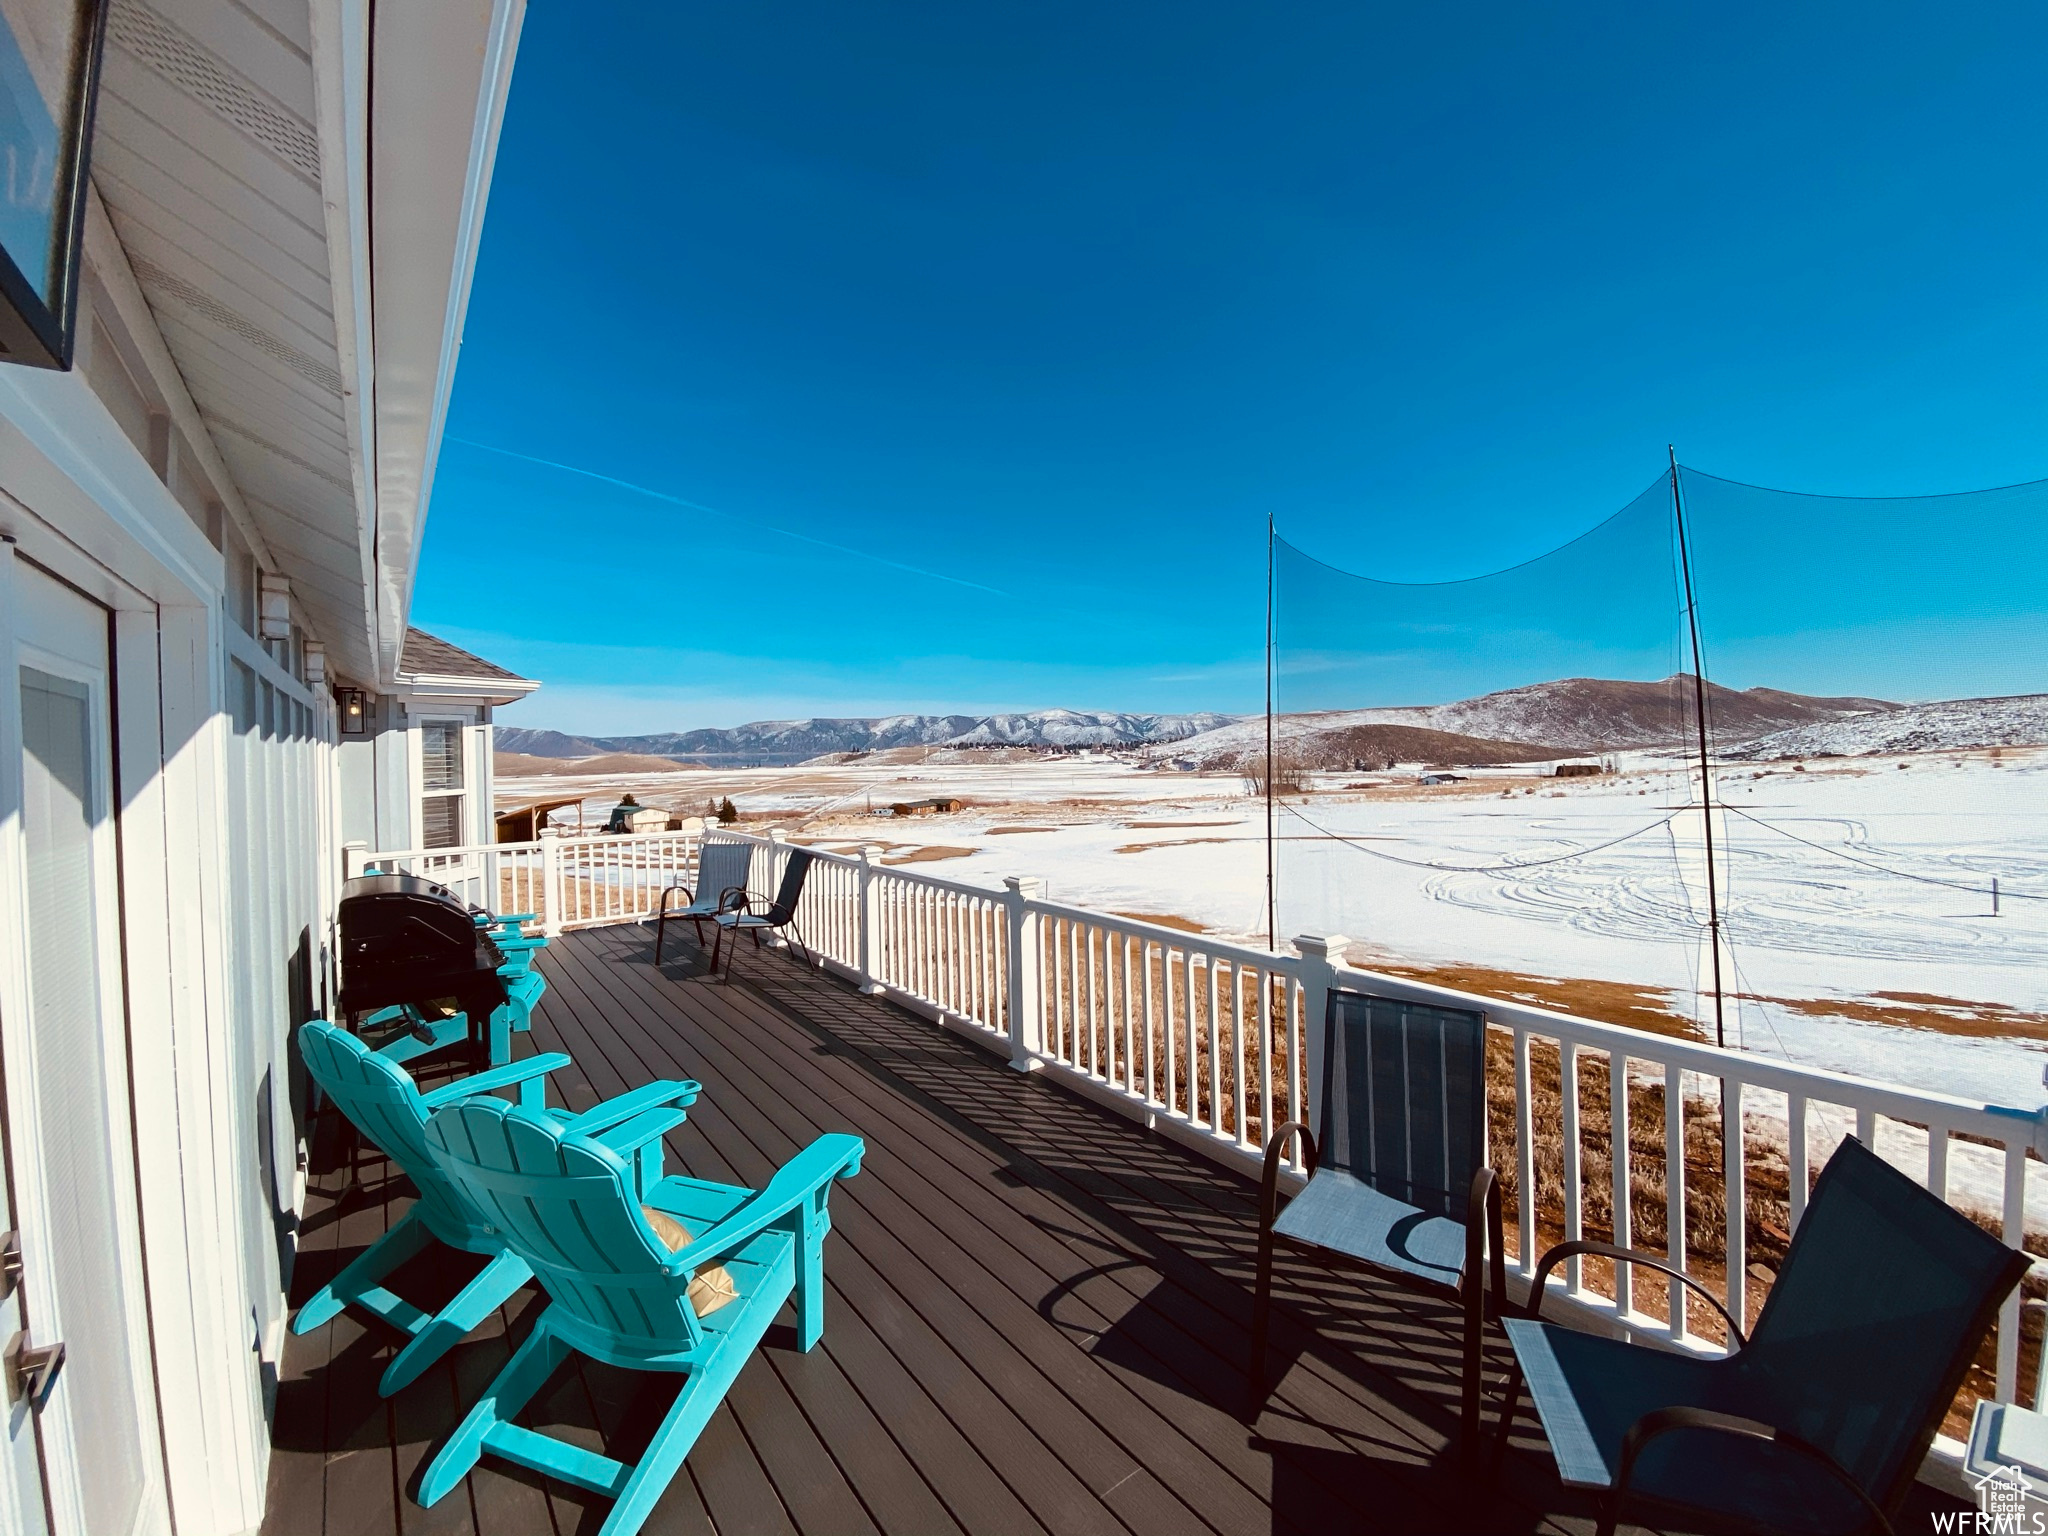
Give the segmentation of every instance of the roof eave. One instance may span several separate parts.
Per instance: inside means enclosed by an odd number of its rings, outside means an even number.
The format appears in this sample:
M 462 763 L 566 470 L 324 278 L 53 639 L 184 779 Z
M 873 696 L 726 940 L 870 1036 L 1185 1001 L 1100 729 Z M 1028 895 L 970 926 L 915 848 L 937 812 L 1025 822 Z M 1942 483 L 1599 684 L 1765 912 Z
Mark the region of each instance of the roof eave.
M 460 699 L 483 702 L 500 706 L 513 703 L 529 695 L 541 686 L 537 680 L 518 678 L 484 678 L 469 676 L 403 673 L 398 676 L 390 690 L 395 695 L 403 697 Z
M 374 387 L 363 421 L 363 458 L 371 488 L 365 533 L 374 569 L 372 612 L 368 615 L 380 684 L 398 685 L 413 584 L 520 28 L 525 0 L 441 0 L 431 6 L 379 7 L 369 46 L 371 88 L 365 118 L 369 231 L 366 253 L 372 307 L 367 328 L 374 351 Z M 330 0 L 349 11 L 359 0 Z

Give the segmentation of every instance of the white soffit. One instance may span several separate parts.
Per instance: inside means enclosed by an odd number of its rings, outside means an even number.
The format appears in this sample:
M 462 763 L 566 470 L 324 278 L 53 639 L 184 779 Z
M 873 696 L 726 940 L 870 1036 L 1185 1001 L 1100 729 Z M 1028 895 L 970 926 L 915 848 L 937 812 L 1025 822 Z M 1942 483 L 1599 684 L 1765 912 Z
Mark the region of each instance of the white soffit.
M 238 490 L 340 672 L 386 684 L 396 677 L 424 514 L 524 0 L 384 0 L 372 10 L 365 0 L 112 0 L 93 154 L 93 179 L 178 368 Z
M 497 142 L 525 0 L 437 0 L 394 5 L 386 1 L 375 14 L 371 124 L 373 322 L 376 354 L 377 632 L 379 679 L 396 677 L 404 644 L 411 593 Z

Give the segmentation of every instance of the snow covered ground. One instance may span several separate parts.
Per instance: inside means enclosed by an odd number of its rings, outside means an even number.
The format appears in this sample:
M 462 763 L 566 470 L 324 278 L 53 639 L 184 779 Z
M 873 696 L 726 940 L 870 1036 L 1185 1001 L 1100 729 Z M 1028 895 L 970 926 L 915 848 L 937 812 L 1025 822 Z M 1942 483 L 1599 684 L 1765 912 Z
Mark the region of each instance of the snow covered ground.
M 2041 1104 L 2048 1020 L 2048 748 L 1727 765 L 1720 773 L 1719 881 L 1729 938 L 1730 1043 L 1797 1061 L 2016 1106 Z M 1411 774 L 1329 776 L 1279 818 L 1279 932 L 1344 933 L 1360 963 L 1478 965 L 1538 977 L 1593 980 L 1668 990 L 1680 1012 L 1699 1008 L 1704 855 L 1682 765 L 1636 755 L 1620 774 L 1564 781 L 1510 769 L 1423 789 Z M 1012 873 L 1045 877 L 1055 898 L 1111 911 L 1177 916 L 1223 934 L 1262 937 L 1265 926 L 1264 810 L 1234 774 L 1165 774 L 1105 753 L 1016 762 L 679 772 L 608 779 L 586 804 L 597 825 L 622 788 L 689 814 L 729 792 L 743 811 L 840 846 L 863 840 L 961 851 L 920 868 L 990 887 Z M 964 811 L 907 822 L 859 815 L 868 806 L 936 795 L 965 796 Z M 537 799 L 575 781 L 552 776 L 499 781 L 501 805 Z M 1992 879 L 2000 882 L 1999 915 L 1991 915 Z

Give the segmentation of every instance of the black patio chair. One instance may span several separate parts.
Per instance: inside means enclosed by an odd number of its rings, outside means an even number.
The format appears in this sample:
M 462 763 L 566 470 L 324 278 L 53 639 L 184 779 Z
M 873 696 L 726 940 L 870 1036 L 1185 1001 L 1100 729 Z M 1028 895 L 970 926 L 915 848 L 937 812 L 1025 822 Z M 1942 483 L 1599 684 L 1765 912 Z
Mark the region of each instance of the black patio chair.
M 795 912 L 800 902 L 807 875 L 815 856 L 809 849 L 793 848 L 789 850 L 777 895 L 764 912 L 753 911 L 754 899 L 742 894 L 732 906 L 715 914 L 712 919 L 716 928 L 710 974 L 717 975 L 723 942 L 728 934 L 732 934 L 736 948 L 738 935 L 743 932 L 751 934 L 758 949 L 763 932 L 785 931 L 791 944 L 803 953 L 806 963 L 814 962 L 795 922 Z
M 1591 1241 L 1567 1242 L 1548 1250 L 1535 1270 L 1530 1317 L 1505 1322 L 1517 1362 L 1504 1397 L 1495 1455 L 1498 1467 L 1525 1379 L 1566 1484 L 1606 1492 L 1599 1531 L 1611 1536 L 1626 1499 L 1731 1518 L 1773 1529 L 1889 1530 L 1996 1311 L 2031 1263 L 1853 1139 L 1845 1139 L 1822 1171 L 1779 1274 L 1748 1337 L 1712 1294 L 1656 1256 Z M 1652 1267 L 1705 1296 L 1722 1313 L 1732 1352 L 1705 1358 L 1564 1328 L 1536 1317 L 1550 1268 L 1576 1253 Z
M 699 846 L 696 888 L 679 882 L 664 888 L 659 905 L 654 963 L 660 965 L 668 920 L 690 919 L 701 949 L 704 922 L 745 899 L 753 845 L 739 842 L 704 843 Z M 680 891 L 686 905 L 671 911 L 670 896 Z
M 1486 1159 L 1485 1023 L 1478 1012 L 1418 1004 L 1333 988 L 1328 1001 L 1320 1091 L 1321 1143 L 1301 1121 L 1282 1125 L 1266 1144 L 1248 1390 L 1252 1406 L 1264 1398 L 1275 1243 L 1337 1254 L 1458 1295 L 1464 1308 L 1462 1449 L 1470 1457 L 1479 1447 L 1483 1326 L 1488 1307 L 1485 1263 L 1490 1243 L 1492 1312 L 1498 1321 L 1506 1296 L 1500 1191 Z M 1279 1164 L 1293 1136 L 1302 1137 L 1310 1181 L 1276 1216 Z

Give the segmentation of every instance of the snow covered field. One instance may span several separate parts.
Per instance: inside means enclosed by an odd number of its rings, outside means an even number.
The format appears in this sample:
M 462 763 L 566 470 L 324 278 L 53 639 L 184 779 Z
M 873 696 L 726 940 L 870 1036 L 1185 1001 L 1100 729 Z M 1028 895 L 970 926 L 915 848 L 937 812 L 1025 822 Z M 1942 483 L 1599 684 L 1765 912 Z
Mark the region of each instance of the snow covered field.
M 1719 884 L 1730 943 L 1725 959 L 1729 1041 L 1774 1056 L 2022 1107 L 2042 1103 L 2048 1017 L 2048 748 L 1733 764 L 1720 770 Z M 1345 933 L 1358 961 L 1425 968 L 1479 966 L 1513 975 L 1644 988 L 1676 1013 L 1702 1012 L 1704 854 L 1682 767 L 1636 756 L 1617 774 L 1557 781 L 1533 769 L 1472 772 L 1460 782 L 1424 789 L 1414 773 L 1327 776 L 1279 818 L 1280 934 Z M 930 872 L 990 887 L 1012 873 L 1045 877 L 1055 898 L 1112 911 L 1174 917 L 1223 934 L 1263 938 L 1265 923 L 1264 809 L 1235 774 L 1162 773 L 1110 754 L 987 762 L 957 760 L 904 766 L 678 771 L 581 782 L 553 775 L 499 780 L 501 806 L 588 789 L 587 814 L 598 826 L 622 789 L 690 816 L 729 793 L 749 819 L 838 847 L 877 841 L 896 859 L 922 849 Z M 868 807 L 931 796 L 964 796 L 961 812 L 906 821 L 860 814 Z M 1991 879 L 2000 881 L 1999 915 L 1991 915 Z

